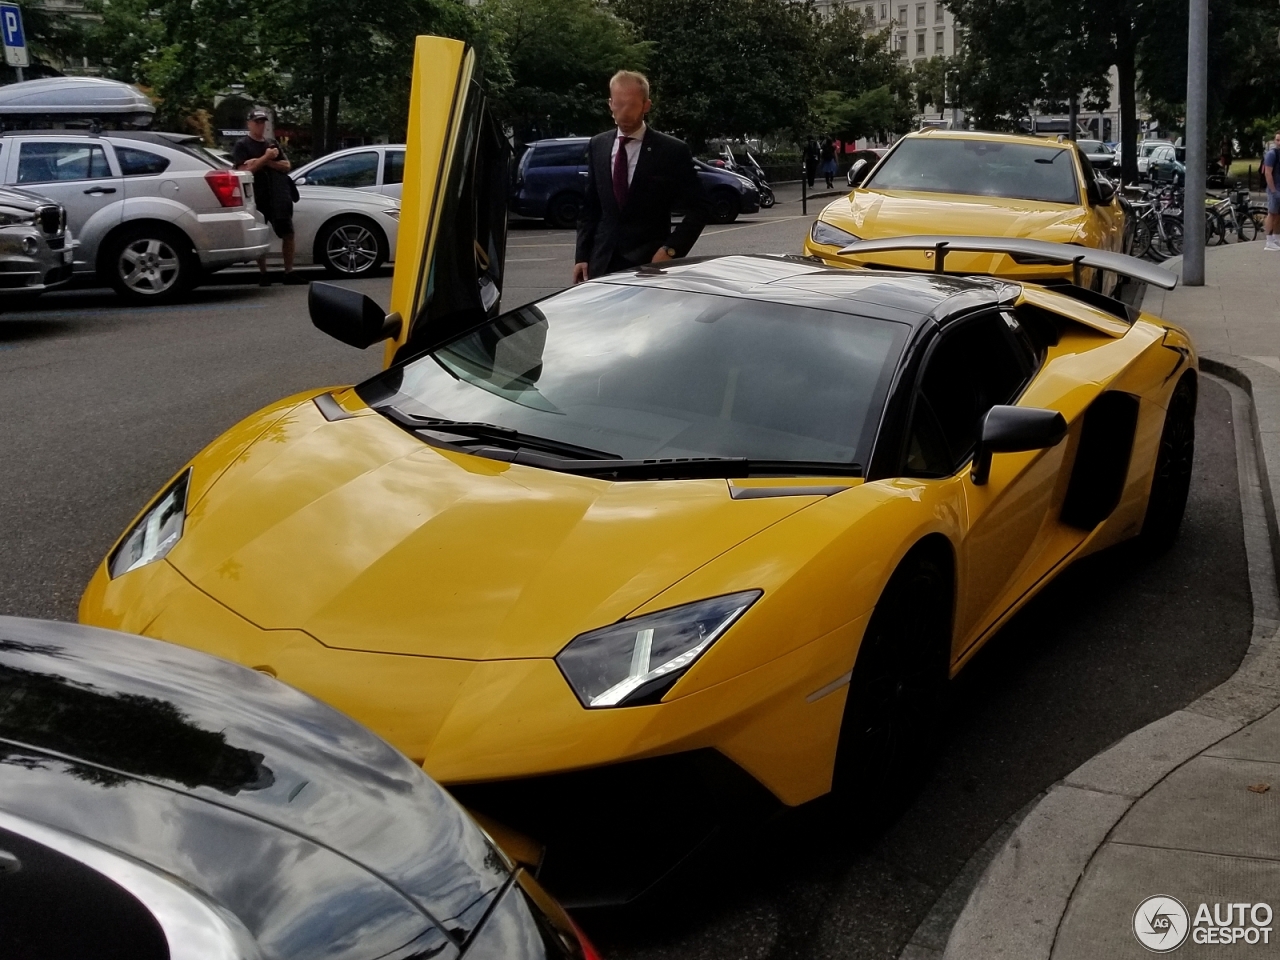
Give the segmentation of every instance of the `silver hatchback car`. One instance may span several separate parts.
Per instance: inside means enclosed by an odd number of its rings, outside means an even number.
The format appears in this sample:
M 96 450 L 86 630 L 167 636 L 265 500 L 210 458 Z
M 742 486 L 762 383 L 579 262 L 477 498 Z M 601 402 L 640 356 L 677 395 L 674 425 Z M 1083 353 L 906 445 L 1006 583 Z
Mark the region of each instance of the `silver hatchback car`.
M 255 216 L 251 175 L 227 169 L 204 152 L 197 138 L 178 134 L 115 131 L 96 135 L 71 131 L 26 131 L 0 136 L 0 183 L 27 189 L 60 203 L 66 210 L 68 225 L 78 241 L 73 267 L 76 274 L 95 274 L 125 298 L 142 303 L 170 302 L 197 285 L 204 275 L 235 263 L 255 259 L 268 249 L 268 226 Z

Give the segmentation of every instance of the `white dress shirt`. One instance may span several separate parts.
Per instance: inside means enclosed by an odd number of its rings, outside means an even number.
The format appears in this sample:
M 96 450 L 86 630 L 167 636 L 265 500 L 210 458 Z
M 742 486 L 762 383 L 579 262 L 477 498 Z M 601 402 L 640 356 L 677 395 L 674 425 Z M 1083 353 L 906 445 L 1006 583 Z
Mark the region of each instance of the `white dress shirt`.
M 642 143 L 647 127 L 643 122 L 634 137 L 626 145 L 628 164 L 628 186 L 632 181 L 637 164 Z M 610 158 L 610 171 L 612 171 L 616 160 L 620 139 L 624 135 L 619 128 L 612 148 Z

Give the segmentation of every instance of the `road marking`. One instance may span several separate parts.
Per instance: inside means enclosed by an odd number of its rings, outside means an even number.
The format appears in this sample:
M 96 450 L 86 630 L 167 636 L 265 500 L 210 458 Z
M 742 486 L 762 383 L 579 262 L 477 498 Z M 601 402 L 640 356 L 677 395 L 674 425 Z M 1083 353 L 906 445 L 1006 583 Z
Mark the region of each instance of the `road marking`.
M 545 258 L 507 258 L 506 262 L 509 263 L 532 262 L 548 262 L 560 258 L 554 258 L 549 257 Z
M 808 219 L 808 215 L 794 215 L 796 216 L 780 217 L 722 229 L 703 232 L 702 236 L 712 236 L 743 229 L 785 222 L 796 219 Z
M 577 244 L 566 242 L 561 243 L 542 243 L 520 244 L 508 244 L 508 248 L 533 248 L 555 246 L 574 246 Z

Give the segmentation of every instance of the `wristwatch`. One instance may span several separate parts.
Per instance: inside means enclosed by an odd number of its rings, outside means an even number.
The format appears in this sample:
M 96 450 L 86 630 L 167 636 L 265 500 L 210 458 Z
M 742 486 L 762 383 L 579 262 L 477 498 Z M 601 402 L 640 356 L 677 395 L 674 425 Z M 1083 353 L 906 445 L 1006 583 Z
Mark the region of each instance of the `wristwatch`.
M 664 252 L 666 253 L 668 257 L 673 258 L 677 258 L 677 252 L 675 248 L 669 245 L 663 247 Z

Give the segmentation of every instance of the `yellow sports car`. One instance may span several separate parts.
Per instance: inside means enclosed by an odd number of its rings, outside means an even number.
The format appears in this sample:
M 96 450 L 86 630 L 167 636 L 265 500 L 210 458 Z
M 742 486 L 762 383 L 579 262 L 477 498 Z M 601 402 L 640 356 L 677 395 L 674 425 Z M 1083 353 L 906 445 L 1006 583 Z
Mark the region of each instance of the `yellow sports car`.
M 904 137 L 873 167 L 856 165 L 849 179 L 856 185 L 849 195 L 829 203 L 813 224 L 804 250 L 834 265 L 889 266 L 928 270 L 933 268 L 927 253 L 897 251 L 869 260 L 837 252 L 857 240 L 931 234 L 1026 238 L 1073 244 L 1113 252 L 1124 252 L 1125 214 L 1111 182 L 1097 178 L 1087 157 L 1074 144 L 1035 137 L 962 131 L 925 130 Z M 1070 272 L 1057 265 L 1019 263 L 1004 255 L 969 252 L 953 256 L 951 270 L 1001 276 L 1017 280 L 1068 280 Z M 1083 278 L 1084 284 L 1104 293 L 1113 292 L 1117 277 L 1088 269 Z
M 308 691 L 370 726 L 448 785 L 504 781 L 679 755 L 721 764 L 792 806 L 828 792 L 837 774 L 856 781 L 925 730 L 939 691 L 1006 619 L 1074 559 L 1136 535 L 1165 543 L 1177 533 L 1189 485 L 1197 385 L 1197 356 L 1183 331 L 1091 291 L 934 273 L 833 269 L 802 258 L 747 256 L 680 261 L 594 280 L 506 313 L 497 313 L 502 241 L 500 141 L 485 121 L 469 53 L 449 41 L 419 40 L 392 314 L 351 290 L 315 283 L 309 296 L 316 325 L 359 347 L 387 341 L 389 368 L 361 385 L 317 389 L 273 404 L 228 431 L 181 469 L 129 527 L 96 572 L 81 601 L 81 621 L 174 641 L 250 665 Z M 1171 287 L 1173 274 L 1120 255 L 1042 242 L 952 238 L 894 241 L 929 248 L 938 267 L 992 242 L 1016 256 L 1060 262 L 1067 274 L 1103 267 Z M 659 824 L 676 811 L 647 809 Z

